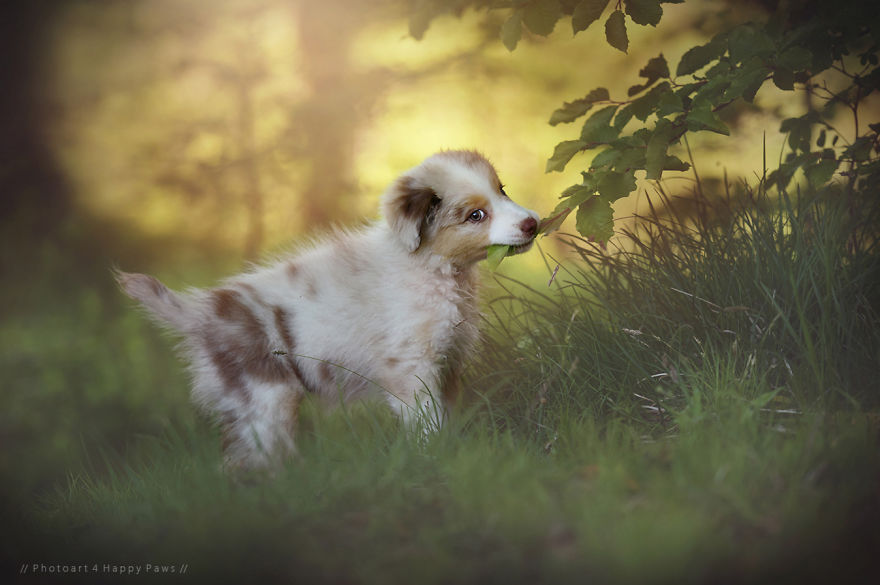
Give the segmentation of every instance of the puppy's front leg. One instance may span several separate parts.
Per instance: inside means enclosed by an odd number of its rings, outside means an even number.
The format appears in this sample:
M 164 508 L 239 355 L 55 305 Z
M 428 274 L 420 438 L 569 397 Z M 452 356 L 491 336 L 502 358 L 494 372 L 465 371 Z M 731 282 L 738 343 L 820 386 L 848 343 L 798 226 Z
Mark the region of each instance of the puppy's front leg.
M 401 420 L 406 428 L 428 435 L 437 431 L 442 427 L 448 416 L 447 406 L 443 396 L 437 387 L 437 373 L 433 372 L 424 375 L 413 374 L 408 376 L 396 376 L 382 384 L 388 404 Z

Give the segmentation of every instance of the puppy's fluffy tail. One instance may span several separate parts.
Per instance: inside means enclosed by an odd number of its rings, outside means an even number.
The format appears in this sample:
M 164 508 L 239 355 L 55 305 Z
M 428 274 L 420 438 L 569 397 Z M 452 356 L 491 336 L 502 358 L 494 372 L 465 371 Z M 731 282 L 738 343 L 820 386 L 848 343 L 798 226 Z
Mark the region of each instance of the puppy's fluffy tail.
M 158 320 L 182 333 L 189 332 L 198 321 L 198 312 L 193 299 L 170 290 L 156 278 L 148 275 L 123 272 L 115 269 L 114 275 L 119 285 L 124 292 L 133 299 L 138 301 Z

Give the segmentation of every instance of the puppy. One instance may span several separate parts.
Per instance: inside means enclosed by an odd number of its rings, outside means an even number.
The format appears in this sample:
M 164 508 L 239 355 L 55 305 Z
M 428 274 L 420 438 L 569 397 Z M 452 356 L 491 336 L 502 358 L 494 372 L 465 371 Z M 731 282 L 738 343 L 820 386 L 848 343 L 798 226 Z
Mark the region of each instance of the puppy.
M 459 374 L 478 336 L 477 262 L 486 257 L 489 244 L 510 245 L 512 254 L 528 250 L 537 232 L 538 215 L 514 203 L 506 194 L 493 166 L 481 155 L 472 151 L 446 151 L 433 155 L 398 178 L 386 191 L 381 202 L 384 219 L 358 231 L 340 232 L 299 253 L 226 280 L 216 288 L 175 293 L 151 276 L 118 272 L 117 279 L 125 293 L 142 304 L 154 318 L 184 337 L 182 346 L 192 374 L 194 401 L 220 420 L 227 466 L 253 468 L 272 466 L 294 451 L 294 430 L 299 403 L 306 393 L 338 401 L 373 395 L 382 397 L 406 424 L 429 431 L 440 427 L 459 388 Z

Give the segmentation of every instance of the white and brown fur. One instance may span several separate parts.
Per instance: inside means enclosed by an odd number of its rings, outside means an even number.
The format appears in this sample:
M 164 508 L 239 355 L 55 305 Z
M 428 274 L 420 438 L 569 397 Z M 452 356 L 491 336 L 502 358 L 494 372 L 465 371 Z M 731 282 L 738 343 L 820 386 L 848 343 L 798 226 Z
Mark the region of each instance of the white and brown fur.
M 118 281 L 127 294 L 142 303 L 156 319 L 181 334 L 192 374 L 194 401 L 219 419 L 224 434 L 227 465 L 261 468 L 275 463 L 294 451 L 294 431 L 299 403 L 307 392 L 335 400 L 371 395 L 383 397 L 401 419 L 430 430 L 442 424 L 446 406 L 458 392 L 460 371 L 478 336 L 477 275 L 475 264 L 485 258 L 490 244 L 507 244 L 517 253 L 529 249 L 537 229 L 537 214 L 514 203 L 506 194 L 491 163 L 474 151 L 445 151 L 432 156 L 397 179 L 382 196 L 383 219 L 359 231 L 337 233 L 302 252 L 226 280 L 216 288 L 173 292 L 152 276 L 118 272 Z

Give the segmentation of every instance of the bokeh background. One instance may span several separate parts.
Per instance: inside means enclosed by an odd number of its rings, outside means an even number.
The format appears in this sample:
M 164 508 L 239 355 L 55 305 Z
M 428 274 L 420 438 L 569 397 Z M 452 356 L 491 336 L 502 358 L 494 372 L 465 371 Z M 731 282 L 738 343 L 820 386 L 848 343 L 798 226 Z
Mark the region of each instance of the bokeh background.
M 633 27 L 629 56 L 609 47 L 598 24 L 575 38 L 562 22 L 549 38 L 530 36 L 512 53 L 498 40 L 503 14 L 471 11 L 435 20 L 421 42 L 408 35 L 409 2 L 354 0 L 261 0 L 88 2 L 35 3 L 41 8 L 22 8 L 17 22 L 8 22 L 18 52 L 7 87 L 18 97 L 3 110 L 17 130 L 8 137 L 16 170 L 35 190 L 9 190 L 10 210 L 30 206 L 70 224 L 78 218 L 119 229 L 131 241 L 172 248 L 177 259 L 201 260 L 205 256 L 250 259 L 331 224 L 349 225 L 374 216 L 378 197 L 395 175 L 441 148 L 477 148 L 494 160 L 515 200 L 546 213 L 559 192 L 578 175 L 544 174 L 544 163 L 555 145 L 572 133 L 568 127 L 550 127 L 546 122 L 554 108 L 601 85 L 622 99 L 647 59 L 663 51 L 669 63 L 731 18 L 746 20 L 759 10 L 759 3 L 694 2 L 666 6 L 662 27 Z M 782 142 L 774 123 L 756 109 L 741 120 L 735 149 L 721 139 L 701 144 L 698 164 L 705 175 L 745 175 L 761 168 L 762 131 L 771 128 L 768 152 L 778 156 Z

